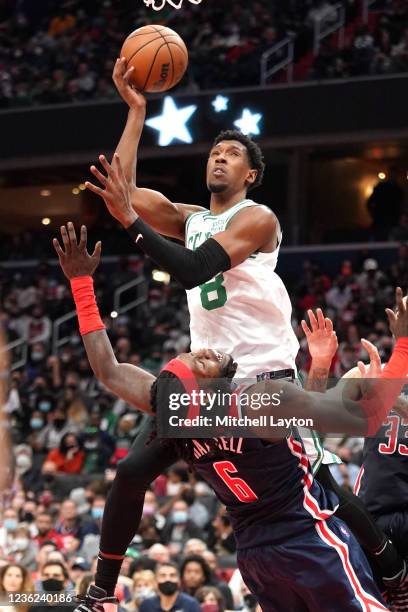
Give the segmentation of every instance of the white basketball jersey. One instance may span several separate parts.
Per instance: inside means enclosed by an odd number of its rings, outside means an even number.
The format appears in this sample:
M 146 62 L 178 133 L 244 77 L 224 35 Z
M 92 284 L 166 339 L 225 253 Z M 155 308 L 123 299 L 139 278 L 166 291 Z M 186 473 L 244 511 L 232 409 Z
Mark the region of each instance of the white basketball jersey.
M 237 378 L 253 378 L 263 372 L 291 368 L 295 369 L 295 360 L 299 347 L 298 342 L 291 325 L 291 303 L 283 282 L 275 272 L 279 251 L 278 247 L 271 253 L 256 252 L 239 265 L 215 277 L 206 283 L 187 292 L 188 305 L 190 313 L 191 350 L 195 351 L 204 348 L 213 348 L 232 355 L 238 364 Z M 208 211 L 194 213 L 187 218 L 185 233 L 185 243 L 188 248 L 194 250 L 210 237 L 225 230 L 235 214 L 242 209 L 260 205 L 250 200 L 244 200 L 223 213 L 218 215 L 213 215 Z

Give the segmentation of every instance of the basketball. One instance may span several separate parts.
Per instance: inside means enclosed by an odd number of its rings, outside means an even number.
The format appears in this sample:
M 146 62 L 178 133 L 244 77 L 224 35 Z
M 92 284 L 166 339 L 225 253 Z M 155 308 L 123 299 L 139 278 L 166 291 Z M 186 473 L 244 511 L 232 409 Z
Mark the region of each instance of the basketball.
M 185 44 L 179 35 L 172 29 L 159 25 L 147 25 L 133 31 L 126 39 L 121 50 L 121 56 L 126 58 L 128 67 L 134 66 L 134 71 L 131 78 L 131 82 L 139 91 L 148 92 L 164 92 L 175 86 L 182 79 L 188 64 L 188 52 Z

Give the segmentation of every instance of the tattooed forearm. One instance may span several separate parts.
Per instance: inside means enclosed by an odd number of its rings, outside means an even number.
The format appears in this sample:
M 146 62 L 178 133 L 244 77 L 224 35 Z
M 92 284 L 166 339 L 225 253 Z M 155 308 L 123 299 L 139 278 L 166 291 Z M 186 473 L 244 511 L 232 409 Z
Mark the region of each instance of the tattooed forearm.
M 307 381 L 305 387 L 306 390 L 324 393 L 326 391 L 329 372 L 329 367 L 316 367 L 312 364 L 308 376 Z

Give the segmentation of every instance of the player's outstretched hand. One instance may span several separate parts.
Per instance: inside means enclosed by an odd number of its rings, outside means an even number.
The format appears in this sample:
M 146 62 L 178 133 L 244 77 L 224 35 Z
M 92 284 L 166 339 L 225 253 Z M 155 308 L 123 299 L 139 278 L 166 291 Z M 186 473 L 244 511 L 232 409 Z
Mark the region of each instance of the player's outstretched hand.
M 130 79 L 135 69 L 134 67 L 127 68 L 126 58 L 118 58 L 115 63 L 112 77 L 116 87 L 120 95 L 130 108 L 144 113 L 146 106 L 146 98 L 131 84 Z
M 364 348 L 367 352 L 370 360 L 369 364 L 365 365 L 362 361 L 358 361 L 357 366 L 360 372 L 361 378 L 379 378 L 382 372 L 381 363 L 381 359 L 377 347 L 373 344 L 367 340 L 363 339 L 362 338 L 361 342 Z
M 103 198 L 110 213 L 125 228 L 130 226 L 138 217 L 131 205 L 131 188 L 126 179 L 120 160 L 119 155 L 115 153 L 111 165 L 103 154 L 99 156 L 100 162 L 106 172 L 106 176 L 99 171 L 94 165 L 90 166 L 91 171 L 104 189 L 87 181 L 85 183 L 87 188 Z
M 313 361 L 321 361 L 327 363 L 331 362 L 338 348 L 338 342 L 336 333 L 333 329 L 333 323 L 329 318 L 325 318 L 321 309 L 319 307 L 316 312 L 317 318 L 311 309 L 308 313 L 310 328 L 304 319 L 301 323 L 302 328 L 306 336 L 309 350 L 311 356 Z
M 408 296 L 403 296 L 402 288 L 398 287 L 396 289 L 396 307 L 395 312 L 387 307 L 386 312 L 388 318 L 390 330 L 396 339 L 404 337 L 408 337 L 408 317 L 407 300 Z
M 87 250 L 87 227 L 82 224 L 80 234 L 80 240 L 78 244 L 74 226 L 72 222 L 68 222 L 67 226 L 61 226 L 61 236 L 64 248 L 62 248 L 57 238 L 53 238 L 53 245 L 57 253 L 61 267 L 66 277 L 69 279 L 80 276 L 87 276 L 92 275 L 99 264 L 101 253 L 101 242 L 98 241 L 92 254 L 90 255 Z

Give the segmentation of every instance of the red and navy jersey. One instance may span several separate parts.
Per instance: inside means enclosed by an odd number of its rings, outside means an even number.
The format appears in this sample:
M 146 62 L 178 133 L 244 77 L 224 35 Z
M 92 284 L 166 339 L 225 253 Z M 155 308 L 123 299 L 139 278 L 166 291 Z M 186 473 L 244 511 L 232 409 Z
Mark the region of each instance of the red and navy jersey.
M 209 445 L 203 440 L 193 440 L 194 448 L 194 468 L 214 490 L 222 503 L 227 507 L 239 549 L 268 544 L 278 544 L 285 541 L 287 536 L 309 528 L 317 521 L 324 520 L 332 515 L 336 508 L 338 501 L 333 492 L 327 492 L 314 480 L 308 460 L 300 440 L 291 436 L 276 442 L 268 442 L 255 438 L 217 438 L 213 444 Z
M 365 440 L 363 455 L 363 465 L 355 485 L 355 492 L 363 501 L 370 512 L 377 516 L 396 512 L 408 508 L 408 419 L 404 419 L 392 411 L 383 424 L 376 436 Z

